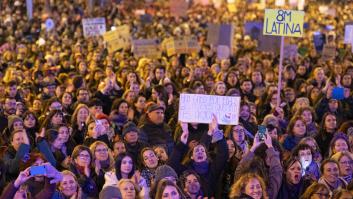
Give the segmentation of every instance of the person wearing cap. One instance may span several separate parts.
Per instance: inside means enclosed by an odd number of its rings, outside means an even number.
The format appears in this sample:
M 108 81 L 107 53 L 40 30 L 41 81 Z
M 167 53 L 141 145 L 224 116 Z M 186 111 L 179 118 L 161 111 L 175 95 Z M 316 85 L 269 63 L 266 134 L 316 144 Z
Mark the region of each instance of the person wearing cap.
M 140 129 L 139 140 L 140 140 L 149 144 L 152 146 L 161 145 L 165 146 L 167 149 L 167 153 L 169 154 L 172 152 L 174 144 L 170 127 L 164 122 L 164 108 L 155 103 L 151 103 L 147 105 L 147 111 L 145 115 L 145 119 L 139 127 Z
M 14 115 L 10 115 L 8 118 L 8 124 L 7 128 L 4 129 L 1 135 L 2 137 L 1 141 L 2 145 L 8 145 L 9 141 L 9 138 L 12 132 L 19 130 L 23 130 L 24 129 L 23 122 L 22 118 L 18 116 Z
M 132 155 L 134 157 L 135 161 L 136 162 L 137 162 L 137 158 L 139 154 L 140 151 L 144 148 L 148 146 L 147 143 L 144 142 L 140 140 L 139 139 L 140 130 L 137 127 L 133 122 L 127 122 L 129 123 L 125 124 L 122 132 L 122 137 L 124 141 L 126 149 L 126 151 Z

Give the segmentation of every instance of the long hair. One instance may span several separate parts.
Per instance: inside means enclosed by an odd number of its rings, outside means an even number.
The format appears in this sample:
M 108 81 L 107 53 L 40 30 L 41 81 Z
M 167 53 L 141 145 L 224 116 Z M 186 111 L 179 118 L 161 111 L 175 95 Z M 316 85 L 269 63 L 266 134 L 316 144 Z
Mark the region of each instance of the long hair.
M 161 182 L 160 180 L 157 186 L 157 190 L 156 194 L 154 198 L 157 199 L 162 199 L 162 196 L 164 191 L 167 186 L 170 186 L 175 187 L 178 192 L 180 197 L 178 198 L 181 199 L 185 199 L 185 195 L 184 197 L 183 193 L 179 187 L 173 182 L 166 179 L 162 179 Z
M 300 198 L 301 199 L 309 199 L 316 193 L 321 190 L 326 190 L 327 194 L 331 193 L 330 192 L 326 186 L 326 185 L 316 182 L 315 182 L 309 186 Z
M 245 192 L 245 188 L 249 181 L 253 179 L 257 179 L 259 182 L 261 186 L 263 194 L 263 198 L 268 198 L 268 196 L 266 192 L 266 185 L 263 179 L 258 175 L 254 173 L 247 173 L 243 175 L 231 186 L 229 197 L 230 199 L 234 199 L 240 196 Z
M 109 170 L 113 168 L 114 164 L 114 159 L 111 151 L 107 144 L 101 141 L 95 141 L 95 142 L 91 144 L 89 148 L 90 148 L 91 154 L 92 152 L 93 157 L 91 162 L 92 162 L 94 168 L 95 168 L 95 164 L 94 164 L 96 159 L 95 154 L 94 156 L 95 152 L 95 151 L 98 145 L 104 145 L 108 150 L 109 167 L 105 170 Z
M 128 173 L 128 178 L 130 178 L 134 175 L 136 167 L 135 165 L 136 165 L 132 156 L 133 155 L 131 155 L 127 153 L 121 153 L 121 155 L 120 153 L 116 159 L 115 165 L 115 169 L 116 175 L 118 180 L 122 179 L 121 168 L 122 160 L 126 157 L 130 157 L 133 163 L 132 169 L 131 170 L 129 174 Z
M 90 116 L 90 112 L 88 106 L 84 104 L 79 104 L 74 111 L 71 118 L 71 124 L 72 126 L 79 125 L 78 123 L 77 125 L 77 116 L 80 109 L 85 108 L 88 112 Z M 89 119 L 89 116 L 88 117 Z

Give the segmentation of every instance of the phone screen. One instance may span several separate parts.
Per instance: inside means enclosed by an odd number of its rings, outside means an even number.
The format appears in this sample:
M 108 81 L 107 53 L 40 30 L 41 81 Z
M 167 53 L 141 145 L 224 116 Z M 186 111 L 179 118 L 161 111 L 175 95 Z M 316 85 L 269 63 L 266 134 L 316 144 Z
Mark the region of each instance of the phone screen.
M 31 166 L 30 169 L 30 174 L 31 176 L 44 175 L 46 174 L 46 171 L 45 166 Z
M 260 141 L 263 141 L 265 138 L 266 130 L 266 126 L 262 125 L 259 125 L 258 128 L 258 133 Z

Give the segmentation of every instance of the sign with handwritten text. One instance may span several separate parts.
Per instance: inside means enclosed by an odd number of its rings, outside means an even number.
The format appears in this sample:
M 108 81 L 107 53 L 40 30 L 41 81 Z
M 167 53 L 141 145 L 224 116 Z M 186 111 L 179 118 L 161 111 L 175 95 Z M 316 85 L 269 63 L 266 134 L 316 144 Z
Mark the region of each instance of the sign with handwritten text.
M 234 125 L 238 124 L 239 117 L 240 103 L 240 97 L 221 96 L 213 95 L 188 94 L 181 94 L 180 96 L 179 113 L 178 117 L 179 121 L 185 122 L 204 123 L 210 123 L 212 119 L 212 115 L 215 114 L 217 117 L 219 124 L 228 125 Z
M 302 11 L 283 10 L 277 9 L 266 9 L 265 12 L 264 24 L 263 33 L 265 35 L 282 36 L 299 37 L 303 37 L 304 12 Z
M 105 18 L 83 18 L 82 21 L 84 37 L 86 38 L 94 36 L 103 35 L 106 31 L 106 23 Z

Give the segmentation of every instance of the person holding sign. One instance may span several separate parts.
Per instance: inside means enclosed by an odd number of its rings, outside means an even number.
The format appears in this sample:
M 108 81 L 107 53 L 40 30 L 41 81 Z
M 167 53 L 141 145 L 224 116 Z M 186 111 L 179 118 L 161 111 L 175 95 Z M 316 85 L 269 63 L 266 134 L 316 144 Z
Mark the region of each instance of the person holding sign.
M 199 175 L 200 175 L 202 187 L 203 187 L 205 192 L 203 196 L 213 197 L 215 194 L 215 189 L 214 182 L 218 182 L 221 173 L 225 165 L 228 158 L 228 149 L 227 144 L 222 131 L 218 127 L 218 120 L 214 114 L 212 120 L 209 125 L 209 129 L 208 131 L 201 140 L 201 143 L 195 146 L 190 152 L 191 156 L 186 166 L 181 164 L 182 157 L 183 157 L 187 154 L 188 148 L 187 143 L 189 136 L 188 124 L 183 122 L 180 123 L 183 132 L 180 138 L 180 142 L 176 145 L 171 156 L 167 163 L 176 171 L 179 175 L 188 169 L 194 170 Z M 216 146 L 217 156 L 211 161 L 209 156 L 207 155 L 208 147 L 213 142 Z

